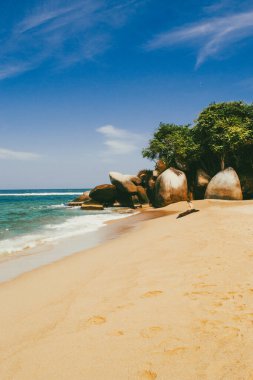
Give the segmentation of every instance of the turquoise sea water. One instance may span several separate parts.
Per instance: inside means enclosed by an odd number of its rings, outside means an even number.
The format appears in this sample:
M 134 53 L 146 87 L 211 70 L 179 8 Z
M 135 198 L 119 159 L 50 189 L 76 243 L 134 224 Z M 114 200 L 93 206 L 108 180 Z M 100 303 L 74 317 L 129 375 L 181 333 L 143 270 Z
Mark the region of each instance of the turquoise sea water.
M 93 211 L 83 211 L 78 208 L 67 207 L 67 203 L 87 189 L 69 189 L 71 190 L 60 189 L 44 190 L 0 190 L 0 254 L 9 254 L 38 246 L 38 245 L 57 242 L 57 240 L 94 231 L 103 225 L 105 221 L 120 217 L 109 209 L 97 212 Z

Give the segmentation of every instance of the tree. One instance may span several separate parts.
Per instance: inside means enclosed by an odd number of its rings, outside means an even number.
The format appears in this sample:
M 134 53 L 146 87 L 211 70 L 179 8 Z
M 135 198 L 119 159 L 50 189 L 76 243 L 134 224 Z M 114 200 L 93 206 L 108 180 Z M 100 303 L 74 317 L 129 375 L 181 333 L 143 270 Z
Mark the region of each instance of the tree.
M 160 126 L 154 134 L 154 138 L 149 141 L 149 146 L 142 151 L 143 157 L 145 157 L 154 160 L 160 159 L 164 161 L 168 167 L 171 166 L 178 168 L 182 170 L 189 170 L 190 165 L 199 158 L 200 152 L 200 145 L 194 141 L 193 136 L 192 129 L 187 125 L 180 125 L 160 123 Z
M 253 157 L 253 104 L 249 105 L 241 101 L 236 102 L 232 102 L 212 104 L 203 110 L 200 114 L 193 129 L 194 141 L 200 145 L 202 150 L 201 155 L 202 161 L 205 161 L 210 168 L 210 162 L 211 160 L 219 162 L 220 169 L 223 170 L 226 166 L 231 165 L 236 167 L 240 166 L 240 162 L 243 160 L 247 160 L 252 163 Z M 247 151 L 247 157 L 243 158 L 246 153 Z

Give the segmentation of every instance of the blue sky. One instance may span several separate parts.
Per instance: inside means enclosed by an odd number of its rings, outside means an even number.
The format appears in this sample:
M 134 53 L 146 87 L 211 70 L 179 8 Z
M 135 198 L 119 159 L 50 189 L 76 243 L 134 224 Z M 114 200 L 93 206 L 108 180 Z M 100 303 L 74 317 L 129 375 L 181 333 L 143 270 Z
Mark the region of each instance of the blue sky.
M 63 188 L 86 187 L 108 182 L 108 173 L 111 169 L 133 174 L 140 169 L 152 167 L 152 163 L 141 158 L 141 153 L 159 122 L 192 123 L 202 108 L 214 101 L 244 100 L 252 103 L 253 77 L 253 1 L 223 0 L 219 1 L 199 0 L 168 1 L 162 0 L 65 0 L 24 0 L 19 2 L 10 0 L 0 2 L 0 137 L 0 188 Z

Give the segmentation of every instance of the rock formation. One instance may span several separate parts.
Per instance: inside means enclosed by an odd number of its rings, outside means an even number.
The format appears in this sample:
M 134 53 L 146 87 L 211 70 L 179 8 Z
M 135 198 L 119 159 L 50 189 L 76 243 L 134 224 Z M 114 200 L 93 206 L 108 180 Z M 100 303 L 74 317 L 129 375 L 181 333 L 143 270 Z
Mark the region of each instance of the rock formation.
M 244 199 L 253 199 L 253 168 L 251 173 L 249 170 L 249 172 L 241 174 L 239 174 L 240 180 L 243 196 Z
M 193 192 L 194 193 L 193 198 L 196 199 L 203 199 L 205 194 L 206 188 L 211 179 L 211 177 L 202 169 L 198 169 L 196 173 L 196 178 L 194 187 Z
M 85 192 L 81 195 L 73 200 L 72 202 L 83 202 L 91 199 L 89 195 L 90 195 L 90 191 L 87 191 Z
M 188 196 L 187 180 L 185 174 L 181 171 L 177 170 L 173 168 L 169 168 L 162 173 L 158 178 L 155 185 L 155 207 L 161 207 L 177 202 L 182 201 L 186 201 Z
M 120 173 L 116 172 L 110 172 L 109 175 L 110 179 L 112 184 L 116 186 L 117 190 L 128 193 L 129 194 L 133 194 L 131 195 L 137 194 L 137 188 L 136 186 L 130 178 L 136 177 L 134 176 L 124 175 Z
M 234 200 L 242 200 L 242 191 L 240 182 L 239 178 L 237 174 L 233 168 L 228 168 L 222 171 L 221 171 L 214 176 L 209 183 L 206 190 L 205 197 L 207 199 L 213 199 Z
M 85 201 L 81 206 L 81 209 L 84 210 L 94 210 L 94 211 L 96 210 L 100 211 L 98 210 L 104 210 L 104 206 L 100 203 L 96 201 L 92 200 L 87 200 L 89 201 Z
M 137 194 L 139 202 L 142 205 L 148 205 L 149 203 L 149 199 L 147 195 L 146 189 L 145 189 L 141 186 L 137 186 Z
M 103 204 L 108 205 L 113 205 L 117 197 L 117 193 L 116 188 L 114 185 L 108 184 L 104 184 L 102 185 L 96 186 L 95 188 L 90 191 L 90 198 Z

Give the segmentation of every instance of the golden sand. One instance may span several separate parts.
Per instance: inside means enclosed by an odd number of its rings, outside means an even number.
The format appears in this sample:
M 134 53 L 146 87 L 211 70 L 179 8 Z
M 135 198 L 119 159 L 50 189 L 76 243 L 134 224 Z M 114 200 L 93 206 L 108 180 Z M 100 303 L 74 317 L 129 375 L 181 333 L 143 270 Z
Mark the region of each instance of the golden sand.
M 21 276 L 0 286 L 0 380 L 133 380 L 137 379 L 184 380 L 253 380 L 253 201 L 242 202 L 198 201 L 193 204 L 201 211 L 178 220 L 174 214 L 142 222 L 139 226 L 93 249 L 79 253 Z M 186 202 L 167 206 L 168 211 L 185 211 Z

